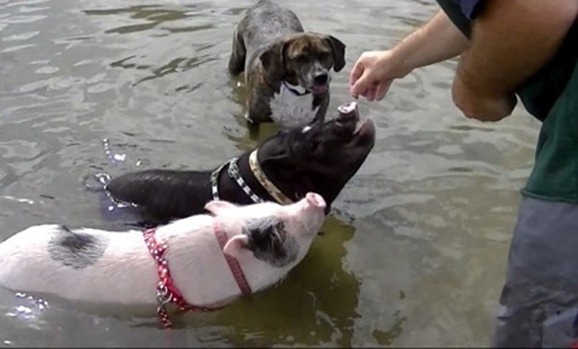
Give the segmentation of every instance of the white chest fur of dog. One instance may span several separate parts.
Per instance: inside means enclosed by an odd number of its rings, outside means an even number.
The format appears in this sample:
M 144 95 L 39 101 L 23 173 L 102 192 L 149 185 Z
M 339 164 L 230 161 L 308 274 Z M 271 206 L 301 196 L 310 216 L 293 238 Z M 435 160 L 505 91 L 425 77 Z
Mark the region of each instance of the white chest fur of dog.
M 192 216 L 157 228 L 155 236 L 159 243 L 165 241 L 168 245 L 166 255 L 174 285 L 178 288 L 188 304 L 200 306 L 221 306 L 240 296 L 241 292 L 226 261 L 224 252 L 237 259 L 253 292 L 261 290 L 279 281 L 304 258 L 323 221 L 325 203 L 320 195 L 310 193 L 299 202 L 284 207 L 273 202 L 238 207 L 223 201 L 211 201 L 205 208 L 216 216 L 204 214 Z M 157 304 L 156 287 L 159 280 L 156 263 L 146 245 L 141 231 L 113 232 L 87 228 L 71 229 L 55 224 L 32 226 L 0 243 L 0 285 L 15 291 L 57 296 L 62 299 L 93 305 L 114 306 L 125 309 L 138 308 L 153 312 Z M 222 249 L 214 232 L 214 219 L 228 236 L 227 244 Z
M 279 93 L 275 93 L 270 102 L 271 117 L 275 123 L 287 128 L 298 127 L 309 124 L 315 119 L 319 106 L 313 108 L 313 103 L 314 95 L 311 93 L 300 95 L 296 94 L 292 91 L 282 82 Z M 292 86 L 290 87 L 302 93 L 300 86 Z

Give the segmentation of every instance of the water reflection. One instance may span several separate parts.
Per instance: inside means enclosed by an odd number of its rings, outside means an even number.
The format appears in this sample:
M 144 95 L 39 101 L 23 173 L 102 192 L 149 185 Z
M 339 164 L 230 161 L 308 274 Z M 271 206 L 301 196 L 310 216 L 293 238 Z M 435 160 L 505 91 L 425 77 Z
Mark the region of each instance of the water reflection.
M 152 29 L 161 24 L 172 21 L 184 19 L 188 15 L 183 11 L 169 10 L 156 6 L 152 6 L 135 6 L 127 8 L 100 10 L 90 10 L 84 11 L 85 14 L 90 15 L 116 15 L 125 13 L 129 13 L 131 19 L 141 19 L 145 20 L 145 23 L 129 25 L 106 30 L 105 33 L 109 34 L 112 33 L 125 34 Z
M 224 133 L 227 138 L 236 144 L 236 148 L 240 151 L 247 151 L 255 148 L 265 140 L 278 132 L 278 127 L 272 123 L 262 123 L 259 128 L 259 131 L 255 134 L 249 131 L 246 116 L 248 112 L 248 107 L 246 104 L 246 91 L 243 73 L 230 78 L 228 85 L 231 92 L 228 98 L 238 106 L 233 115 L 235 124 L 238 126 L 234 129 L 229 125 L 224 126 Z
M 315 345 L 350 346 L 354 321 L 359 315 L 356 311 L 359 293 L 359 282 L 355 276 L 343 270 L 342 261 L 346 251 L 343 245 L 354 233 L 354 229 L 330 217 L 323 226 L 324 235 L 317 238 L 306 258 L 279 285 L 255 295 L 252 299 L 246 299 L 225 309 L 217 314 L 214 319 L 217 323 L 230 326 L 233 331 L 231 341 L 236 346 L 269 346 L 274 343 L 280 345 Z M 249 316 L 249 314 L 268 314 L 265 322 L 261 316 Z

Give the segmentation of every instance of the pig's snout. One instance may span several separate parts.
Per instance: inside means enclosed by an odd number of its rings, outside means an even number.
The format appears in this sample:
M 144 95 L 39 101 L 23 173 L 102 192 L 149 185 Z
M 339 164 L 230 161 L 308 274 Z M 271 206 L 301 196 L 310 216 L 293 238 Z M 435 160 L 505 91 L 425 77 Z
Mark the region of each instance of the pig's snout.
M 316 193 L 310 192 L 308 193 L 307 193 L 305 197 L 308 204 L 312 206 L 320 209 L 324 209 L 326 207 L 326 203 L 322 196 Z
M 338 119 L 343 120 L 355 119 L 353 120 L 357 121 L 359 118 L 359 108 L 357 102 L 353 101 L 352 102 L 343 104 L 338 106 L 337 108 L 339 116 Z
M 314 238 L 317 234 L 323 223 L 325 216 L 325 209 L 327 205 L 326 202 L 322 196 L 313 192 L 307 192 L 303 198 L 296 203 L 292 205 L 291 211 L 293 211 L 292 216 L 298 223 L 300 227 L 296 233 L 296 236 L 300 236 L 309 239 Z M 289 209 L 286 205 L 283 207 Z

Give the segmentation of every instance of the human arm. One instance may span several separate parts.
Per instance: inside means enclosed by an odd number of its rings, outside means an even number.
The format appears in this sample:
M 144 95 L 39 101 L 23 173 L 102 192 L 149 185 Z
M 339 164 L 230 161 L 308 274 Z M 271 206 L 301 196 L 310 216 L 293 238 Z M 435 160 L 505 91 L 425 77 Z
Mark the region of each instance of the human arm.
M 438 11 L 430 21 L 407 36 L 393 48 L 389 50 L 364 52 L 357 61 L 350 74 L 350 91 L 352 96 L 357 99 L 359 95 L 365 96 L 370 101 L 383 99 L 394 78 L 402 78 L 414 69 L 442 61 L 454 57 L 463 52 L 468 46 L 468 40 L 462 33 L 451 21 L 443 11 Z
M 517 88 L 550 60 L 562 42 L 566 33 L 576 19 L 578 4 L 578 0 L 487 0 L 483 9 L 473 22 L 472 37 L 469 48 L 460 58 L 452 87 L 452 96 L 455 104 L 466 116 L 485 121 L 497 121 L 511 114 L 516 102 L 515 92 Z

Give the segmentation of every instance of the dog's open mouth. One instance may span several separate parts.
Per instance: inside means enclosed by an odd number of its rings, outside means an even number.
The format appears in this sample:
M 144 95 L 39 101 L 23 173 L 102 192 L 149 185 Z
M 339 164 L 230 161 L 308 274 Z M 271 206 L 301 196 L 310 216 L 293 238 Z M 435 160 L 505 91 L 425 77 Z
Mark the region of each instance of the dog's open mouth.
M 375 125 L 371 119 L 360 120 L 360 115 L 358 106 L 356 102 L 351 102 L 338 106 L 338 116 L 335 120 L 335 131 L 341 136 L 345 138 L 349 138 L 348 143 L 356 143 L 359 141 L 368 137 L 373 138 L 375 131 Z

